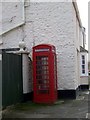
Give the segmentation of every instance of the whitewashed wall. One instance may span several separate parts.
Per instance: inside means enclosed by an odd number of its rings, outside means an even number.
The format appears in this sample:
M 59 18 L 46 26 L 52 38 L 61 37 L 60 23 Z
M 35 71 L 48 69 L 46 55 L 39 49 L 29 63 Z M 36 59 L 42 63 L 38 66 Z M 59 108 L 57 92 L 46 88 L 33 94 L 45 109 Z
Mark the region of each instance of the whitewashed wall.
M 75 64 L 74 63 L 75 71 L 75 83 L 76 89 L 80 84 L 80 67 L 79 63 L 80 59 L 80 40 L 82 36 L 82 34 L 80 37 L 80 29 L 81 29 L 79 25 L 79 22 L 77 18 L 76 12 L 74 8 L 75 7 L 72 7 L 73 17 L 73 22 L 74 36 L 74 46 L 75 46 L 74 50 L 74 54 Z
M 80 79 L 80 84 L 83 85 L 88 85 L 89 83 L 88 77 L 86 76 L 81 76 Z
M 29 5 L 31 6 L 26 8 L 26 22 L 29 23 L 29 22 L 32 23 L 32 28 L 33 38 L 35 45 L 43 43 L 47 43 L 55 45 L 57 50 L 58 69 L 57 74 L 58 72 L 58 89 L 74 89 L 78 86 L 76 84 L 75 73 L 75 46 L 74 39 L 75 41 L 74 34 L 75 34 L 74 31 L 73 16 L 72 7 L 73 7 L 72 3 L 32 3 Z M 30 34 L 28 35 L 26 39 L 29 39 Z M 27 32 L 29 32 L 28 30 Z
M 24 4 L 23 0 L 19 1 L 21 0 L 16 0 L 16 2 L 15 2 L 11 0 L 12 1 L 8 1 L 4 2 L 6 1 L 0 2 L 0 6 L 2 6 L 2 13 L 1 14 L 2 18 L 0 20 L 0 26 L 2 26 L 2 31 L 1 29 L 0 34 L 4 33 L 20 25 L 24 23 Z
M 83 48 L 83 36 L 82 29 L 80 29 L 80 44 Z
M 31 4 L 26 7 L 25 8 L 25 16 L 26 24 L 21 27 L 19 27 L 3 35 L 3 48 L 19 47 L 18 46 L 19 41 L 23 40 L 23 37 L 29 50 L 30 52 L 32 48 L 34 44 L 35 45 L 43 43 L 47 43 L 55 45 L 57 52 L 57 64 L 58 84 L 58 88 L 59 90 L 64 89 L 64 90 L 69 89 L 76 89 L 78 86 L 78 73 L 76 72 L 78 68 L 77 65 L 78 60 L 77 62 L 76 39 L 76 15 L 74 9 L 74 8 L 71 2 L 67 2 L 55 3 L 57 2 L 51 3 L 38 3 L 32 2 Z
M 22 64 L 23 68 L 22 66 L 23 70 L 22 68 L 23 72 L 23 93 L 25 94 L 30 92 L 31 90 L 32 92 L 32 79 L 30 79 L 30 74 L 31 76 L 30 71 L 31 71 L 30 68 L 29 64 L 30 62 L 28 56 L 28 54 L 23 54 L 22 57 L 23 63 L 22 61 L 23 66 Z
M 19 46 L 19 41 L 22 41 L 23 40 L 23 36 L 22 27 L 18 27 L 14 29 L 9 32 L 8 32 L 4 34 L 3 34 L 2 38 L 3 44 L 2 43 L 2 48 L 18 48 Z

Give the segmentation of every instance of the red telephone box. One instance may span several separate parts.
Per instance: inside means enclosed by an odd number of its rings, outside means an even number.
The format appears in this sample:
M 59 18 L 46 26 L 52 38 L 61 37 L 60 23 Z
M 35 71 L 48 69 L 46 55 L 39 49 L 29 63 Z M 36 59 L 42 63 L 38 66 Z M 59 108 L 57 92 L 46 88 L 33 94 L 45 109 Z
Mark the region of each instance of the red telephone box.
M 57 99 L 57 71 L 56 54 L 56 50 L 54 46 L 52 45 L 44 44 L 40 44 L 42 45 L 38 45 L 34 47 L 33 48 L 33 84 L 34 98 L 34 102 L 39 103 L 54 103 Z

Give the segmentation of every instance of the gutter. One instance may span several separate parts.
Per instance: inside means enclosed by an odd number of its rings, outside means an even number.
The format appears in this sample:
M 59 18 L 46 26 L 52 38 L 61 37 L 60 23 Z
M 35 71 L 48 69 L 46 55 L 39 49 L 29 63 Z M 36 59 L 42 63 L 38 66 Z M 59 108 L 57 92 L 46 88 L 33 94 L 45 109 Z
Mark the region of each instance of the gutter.
M 77 2 L 75 1 L 74 3 L 72 0 L 72 3 L 74 7 L 76 14 L 77 20 L 78 18 L 79 25 L 82 29 L 82 24 L 79 12 Z

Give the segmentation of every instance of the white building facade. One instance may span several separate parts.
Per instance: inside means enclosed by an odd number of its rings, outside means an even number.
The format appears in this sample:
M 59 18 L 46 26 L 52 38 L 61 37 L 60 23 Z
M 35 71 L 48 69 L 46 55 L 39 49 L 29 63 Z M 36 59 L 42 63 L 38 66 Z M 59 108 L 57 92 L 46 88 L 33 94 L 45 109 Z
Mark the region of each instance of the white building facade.
M 24 2 L 17 1 L 19 2 L 3 2 L 2 5 L 3 6 L 2 13 L 2 22 L 0 22 L 2 25 L 1 35 L 0 40 L 0 49 L 11 49 L 20 47 L 18 46 L 20 41 L 24 41 L 29 52 L 32 54 L 32 47 L 39 44 L 51 44 L 55 46 L 56 47 L 57 59 L 57 72 L 58 92 L 58 97 L 67 98 L 76 98 L 78 89 L 81 88 L 87 88 L 87 90 L 89 86 L 88 83 L 88 74 L 87 68 L 88 70 L 87 63 L 87 51 L 85 51 L 85 47 L 83 52 L 80 47 L 80 46 L 84 47 L 82 43 L 83 39 L 83 29 L 79 15 L 77 5 L 75 2 L 35 2 L 27 1 L 29 2 L 23 1 Z M 85 65 L 82 69 L 82 63 L 81 65 L 82 57 L 83 56 L 85 56 Z M 81 72 L 84 67 L 85 69 L 85 74 Z M 31 89 L 30 92 L 32 91 Z

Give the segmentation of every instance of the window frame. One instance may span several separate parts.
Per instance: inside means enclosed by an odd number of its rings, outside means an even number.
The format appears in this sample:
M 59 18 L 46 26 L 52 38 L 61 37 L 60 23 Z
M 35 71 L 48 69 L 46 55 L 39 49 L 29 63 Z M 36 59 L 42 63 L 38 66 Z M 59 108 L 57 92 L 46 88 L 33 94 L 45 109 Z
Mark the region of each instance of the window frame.
M 85 67 L 86 69 L 85 62 L 86 64 L 85 59 L 85 55 L 82 55 L 82 74 L 85 74 L 86 72 Z
M 81 53 L 80 54 L 80 76 L 84 76 L 82 77 L 87 76 L 88 76 L 88 54 L 83 52 Z M 81 57 L 84 56 L 84 58 Z M 84 67 L 84 68 L 83 69 L 83 67 Z

